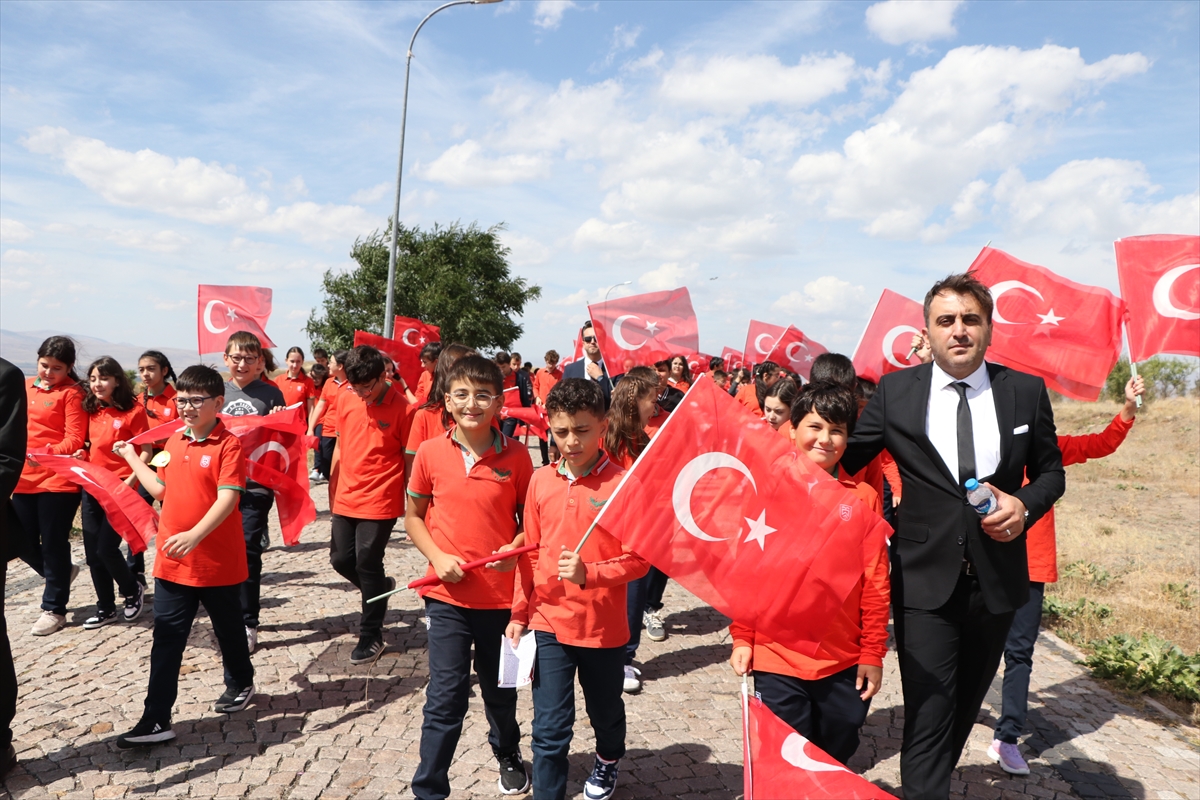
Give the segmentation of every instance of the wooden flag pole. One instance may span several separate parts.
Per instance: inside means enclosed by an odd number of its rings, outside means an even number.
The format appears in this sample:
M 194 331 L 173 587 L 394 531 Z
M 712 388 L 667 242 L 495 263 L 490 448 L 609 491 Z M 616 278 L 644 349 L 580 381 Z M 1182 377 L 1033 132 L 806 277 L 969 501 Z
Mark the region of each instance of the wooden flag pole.
M 746 800 L 752 800 L 753 785 L 751 753 L 750 727 L 748 697 L 748 673 L 742 676 L 741 690 L 742 698 L 744 750 L 745 752 L 744 765 L 745 778 L 744 783 L 746 789 L 745 794 Z
M 1131 359 L 1130 363 L 1131 375 L 1131 379 L 1135 379 L 1138 377 L 1137 364 Z M 1135 399 L 1136 406 L 1139 410 L 1142 406 L 1142 399 L 1141 395 L 1136 395 Z

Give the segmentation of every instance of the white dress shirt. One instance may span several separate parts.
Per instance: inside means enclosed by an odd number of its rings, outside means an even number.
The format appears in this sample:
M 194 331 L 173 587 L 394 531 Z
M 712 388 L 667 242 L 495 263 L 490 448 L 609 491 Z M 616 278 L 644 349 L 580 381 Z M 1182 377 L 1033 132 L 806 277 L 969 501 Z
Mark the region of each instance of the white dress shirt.
M 986 362 L 962 381 L 968 384 L 966 395 L 972 418 L 976 475 L 981 480 L 994 474 L 1000 462 L 1000 431 Z M 954 477 L 958 477 L 958 452 L 957 419 L 959 396 L 953 384 L 959 381 L 945 372 L 934 362 L 932 369 L 932 382 L 926 422 L 926 434 Z

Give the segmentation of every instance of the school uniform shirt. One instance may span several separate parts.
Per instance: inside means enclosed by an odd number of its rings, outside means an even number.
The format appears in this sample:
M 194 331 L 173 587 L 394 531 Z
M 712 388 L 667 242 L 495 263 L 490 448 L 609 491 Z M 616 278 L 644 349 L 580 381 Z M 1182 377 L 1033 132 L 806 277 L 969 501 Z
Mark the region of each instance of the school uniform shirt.
M 338 438 L 339 460 L 339 473 L 332 511 L 338 515 L 356 519 L 379 520 L 394 519 L 403 515 L 405 475 L 404 466 L 404 447 L 409 427 L 408 404 L 396 385 L 390 383 L 377 401 L 367 402 L 353 393 L 340 397 L 332 412 L 325 417 L 323 434 Z
M 863 575 L 832 622 L 829 630 L 813 658 L 796 652 L 773 640 L 769 635 L 733 621 L 730 627 L 734 647 L 749 646 L 753 648 L 752 669 L 809 680 L 819 680 L 859 664 L 882 667 L 887 648 L 890 590 L 889 563 L 886 544 L 873 553 L 864 553 Z M 882 515 L 880 496 L 869 485 L 848 479 L 839 479 L 841 483 L 859 497 L 877 514 Z
M 165 383 L 163 391 L 156 395 L 150 395 L 147 391 L 143 391 L 138 397 L 138 401 L 145 411 L 150 428 L 155 428 L 164 424 L 176 423 L 180 420 L 174 403 L 174 399 L 177 393 L 174 387 Z
M 785 419 L 777 429 L 775 429 L 777 433 L 789 442 L 793 442 L 794 427 L 790 420 Z
M 157 479 L 165 488 L 156 545 L 158 549 L 154 564 L 154 577 L 193 587 L 226 586 L 242 583 L 248 576 L 246 553 L 241 514 L 237 506 L 194 550 L 181 559 L 170 558 L 163 551 L 164 542 L 172 535 L 192 529 L 205 516 L 216 501 L 219 489 L 230 489 L 240 492 L 245 490 L 245 471 L 243 450 L 240 443 L 218 419 L 212 431 L 204 439 L 196 439 L 190 429 L 175 433 L 166 442 L 167 463 L 157 470 Z
M 654 437 L 662 426 L 666 421 L 669 415 L 667 411 L 660 406 L 656 404 L 654 412 L 650 419 L 644 427 L 644 431 L 650 438 Z
M 431 499 L 424 522 L 439 550 L 469 562 L 485 557 L 504 545 L 511 544 L 517 534 L 517 511 L 524 506 L 533 470 L 527 447 L 493 429 L 493 445 L 478 459 L 455 438 L 456 427 L 421 444 L 414 460 L 408 491 L 413 497 Z M 501 572 L 483 567 L 467 572 L 459 583 L 445 583 L 422 590 L 420 595 L 461 607 L 477 609 L 507 609 L 512 607 L 515 571 Z M 425 575 L 436 575 L 431 564 Z
M 446 433 L 447 429 L 442 422 L 442 408 L 417 408 L 412 415 L 411 425 L 405 450 L 406 455 L 415 455 L 421 444 L 428 440 L 441 437 Z M 497 431 L 501 431 L 500 418 L 496 415 L 492 419 L 491 427 Z
M 432 387 L 432 374 L 423 369 L 420 374 L 414 394 L 417 402 L 413 405 L 419 406 L 427 400 Z
M 151 429 L 144 408 L 136 403 L 130 410 L 122 412 L 111 406 L 103 406 L 95 413 L 89 415 L 88 443 L 88 461 L 106 469 L 123 480 L 132 474 L 132 469 L 124 458 L 118 456 L 112 452 L 112 446 L 117 441 L 124 441 Z
M 284 406 L 289 406 L 306 401 L 310 398 L 316 398 L 318 394 L 313 381 L 307 374 L 301 373 L 299 377 L 293 379 L 286 371 L 273 380 L 273 384 L 281 391 L 285 400 Z
M 27 452 L 41 452 L 59 455 L 71 455 L 83 447 L 88 427 L 88 416 L 83 407 L 84 392 L 79 386 L 69 381 L 50 388 L 39 378 L 26 379 L 27 409 Z M 14 494 L 27 494 L 47 492 L 67 493 L 80 491 L 79 487 L 47 468 L 34 466 L 26 459 Z
M 1058 436 L 1058 444 L 1061 451 L 1064 466 L 1084 463 L 1089 459 L 1105 457 L 1113 453 L 1125 439 L 1135 420 L 1125 421 L 1118 413 L 1102 433 L 1073 436 L 1066 435 Z M 1053 506 L 1044 516 L 1026 531 L 1026 544 L 1030 582 L 1051 583 L 1058 581 L 1055 520 Z
M 339 381 L 334 378 L 330 378 L 326 382 L 321 391 L 319 400 L 324 400 L 326 404 L 325 407 L 315 421 L 314 425 L 323 425 L 325 418 L 330 414 L 341 394 L 339 390 L 344 391 L 350 391 L 350 386 L 348 381 Z M 330 435 L 325 433 L 323 428 L 322 435 L 323 438 Z
M 231 416 L 268 415 L 272 408 L 286 406 L 285 400 L 282 392 L 273 384 L 260 379 L 256 379 L 242 388 L 232 381 L 225 382 L 224 406 L 221 413 Z M 253 480 L 247 480 L 244 487 L 246 492 L 262 496 L 273 494 L 271 489 Z
M 687 381 L 682 379 L 677 380 L 672 378 L 668 378 L 668 384 L 673 388 L 681 392 L 686 393 L 690 387 L 691 384 Z
M 762 416 L 762 410 L 759 404 L 757 396 L 756 387 L 754 383 L 747 383 L 739 386 L 735 395 L 735 399 L 744 405 L 757 415 Z
M 556 367 L 553 371 L 545 368 L 538 371 L 533 377 L 534 395 L 544 403 L 550 391 L 562 378 L 563 372 L 562 368 Z
M 563 461 L 536 470 L 530 484 L 525 513 L 526 544 L 541 544 L 540 549 L 521 556 L 519 563 L 520 578 L 514 598 L 512 620 L 533 629 L 553 634 L 561 644 L 593 648 L 623 647 L 629 642 L 625 584 L 646 574 L 650 565 L 601 527 L 595 527 L 580 553 L 587 569 L 583 587 L 558 578 L 558 555 L 563 547 L 574 550 L 619 483 L 623 472 L 602 450 L 599 461 L 583 476 L 572 478 Z

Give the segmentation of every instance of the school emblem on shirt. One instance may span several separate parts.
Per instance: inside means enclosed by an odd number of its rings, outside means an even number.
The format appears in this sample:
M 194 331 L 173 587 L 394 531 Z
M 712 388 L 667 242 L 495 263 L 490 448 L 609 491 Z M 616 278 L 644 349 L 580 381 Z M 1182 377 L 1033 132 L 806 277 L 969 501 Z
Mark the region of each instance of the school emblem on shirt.
M 389 428 L 391 423 L 385 421 L 379 420 L 378 424 L 381 430 L 385 430 Z
M 606 499 L 601 499 L 597 498 L 589 497 L 589 502 L 594 509 L 599 510 L 603 508 L 606 503 Z
M 113 422 L 113 430 L 119 430 L 122 426 L 123 421 L 116 418 Z
M 492 468 L 492 470 L 497 481 L 502 482 L 507 481 L 512 474 L 511 470 Z
M 172 414 L 172 409 L 169 407 L 163 409 L 161 413 L 165 417 L 170 417 Z
M 851 518 L 852 512 L 852 507 L 847 504 L 839 504 L 839 515 L 842 521 L 848 522 Z
M 211 455 L 203 455 L 200 460 L 200 466 L 203 468 L 207 468 L 211 462 Z

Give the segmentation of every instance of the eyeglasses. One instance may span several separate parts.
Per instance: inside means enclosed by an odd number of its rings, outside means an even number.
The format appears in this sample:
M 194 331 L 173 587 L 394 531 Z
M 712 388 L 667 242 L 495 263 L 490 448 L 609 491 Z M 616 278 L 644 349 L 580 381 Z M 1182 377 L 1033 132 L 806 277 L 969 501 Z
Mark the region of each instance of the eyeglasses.
M 190 408 L 195 409 L 202 407 L 205 402 L 215 398 L 212 396 L 176 396 L 174 399 L 175 406 L 180 409 Z
M 465 391 L 458 391 L 448 395 L 459 408 L 466 407 L 473 398 L 476 406 L 482 409 L 489 408 L 500 395 L 495 395 L 485 392 L 477 392 L 473 394 Z
M 596 343 L 596 336 L 583 336 L 583 342 L 588 343 Z
M 383 376 L 376 379 L 369 384 L 351 384 L 351 389 L 358 397 L 363 398 L 370 396 L 374 392 Z
M 226 354 L 225 357 L 230 361 L 236 364 L 251 364 L 258 360 L 259 356 L 255 355 L 230 355 Z

